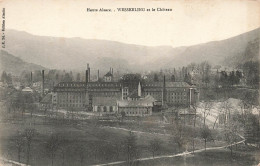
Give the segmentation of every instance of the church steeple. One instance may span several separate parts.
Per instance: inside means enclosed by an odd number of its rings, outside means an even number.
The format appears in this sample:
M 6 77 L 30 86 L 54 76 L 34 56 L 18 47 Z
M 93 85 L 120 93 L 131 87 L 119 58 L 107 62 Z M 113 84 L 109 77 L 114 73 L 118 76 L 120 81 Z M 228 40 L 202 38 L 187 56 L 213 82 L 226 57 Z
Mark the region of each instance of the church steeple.
M 141 97 L 141 85 L 139 81 L 138 88 L 138 96 Z

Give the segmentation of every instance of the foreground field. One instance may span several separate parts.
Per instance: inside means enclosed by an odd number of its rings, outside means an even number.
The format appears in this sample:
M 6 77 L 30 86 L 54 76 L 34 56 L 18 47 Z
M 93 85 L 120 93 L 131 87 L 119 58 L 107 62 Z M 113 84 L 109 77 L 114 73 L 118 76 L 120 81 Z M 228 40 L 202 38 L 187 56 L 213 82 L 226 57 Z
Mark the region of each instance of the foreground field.
M 151 140 L 156 139 L 160 140 L 161 144 L 160 149 L 156 152 L 155 156 L 160 155 L 170 155 L 180 153 L 186 150 L 191 151 L 192 147 L 191 138 L 185 147 L 180 148 L 175 140 L 173 142 L 171 136 L 176 131 L 171 129 L 172 124 L 150 123 L 155 122 L 154 117 L 149 117 L 152 119 L 134 120 L 127 119 L 125 122 L 101 121 L 94 119 L 79 120 L 59 119 L 51 118 L 43 116 L 30 116 L 30 114 L 25 114 L 24 118 L 8 119 L 2 119 L 0 128 L 1 156 L 7 159 L 18 161 L 18 153 L 16 139 L 18 131 L 23 132 L 27 128 L 35 129 L 36 133 L 32 140 L 29 164 L 42 166 L 49 165 L 61 165 L 65 166 L 76 165 L 91 165 L 115 162 L 116 161 L 127 161 L 127 150 L 126 141 L 129 137 L 129 131 L 132 130 L 136 139 L 137 147 L 136 151 L 137 155 L 136 158 L 140 158 L 151 157 L 150 144 Z M 199 153 L 194 156 L 189 155 L 185 157 L 162 159 L 135 162 L 135 165 L 184 165 L 188 166 L 199 165 L 210 165 L 214 166 L 221 165 L 253 165 L 259 161 L 259 158 L 254 158 L 250 153 L 246 155 L 237 152 L 245 150 L 238 149 L 231 161 L 228 149 L 217 151 L 208 151 Z M 47 148 L 48 142 L 53 134 L 58 134 L 61 143 L 51 156 L 52 152 Z M 22 147 L 20 159 L 21 163 L 27 163 L 27 147 L 25 142 Z M 222 140 L 208 141 L 208 147 L 216 147 L 226 145 Z M 195 140 L 195 149 L 204 149 L 203 141 L 197 136 Z M 190 132 L 191 128 L 185 127 L 186 132 Z M 256 154 L 253 150 L 251 154 Z

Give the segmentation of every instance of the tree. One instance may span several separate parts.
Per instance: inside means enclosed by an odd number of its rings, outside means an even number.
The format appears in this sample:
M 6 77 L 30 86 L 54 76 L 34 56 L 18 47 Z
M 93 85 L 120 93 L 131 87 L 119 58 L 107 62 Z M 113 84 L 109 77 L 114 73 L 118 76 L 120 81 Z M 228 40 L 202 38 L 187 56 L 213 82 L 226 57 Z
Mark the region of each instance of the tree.
M 26 137 L 27 147 L 27 164 L 29 164 L 30 155 L 31 147 L 31 146 L 33 139 L 36 135 L 36 130 L 31 128 L 27 128 L 26 130 L 25 128 L 24 135 L 25 139 Z
M 247 82 L 247 86 L 248 85 L 252 87 L 258 87 L 259 85 L 259 64 L 258 60 L 257 62 L 251 61 L 249 61 L 243 64 L 243 71 L 244 71 Z
M 201 106 L 202 110 L 201 108 L 203 116 L 203 123 L 205 127 L 206 123 L 205 125 L 206 122 L 206 119 L 209 114 L 210 116 L 210 112 L 213 106 L 213 103 L 211 102 L 202 102 Z
M 191 84 L 191 77 L 189 73 L 187 74 L 185 74 L 184 78 L 184 82 L 189 83 L 187 84 Z
M 258 144 L 259 147 L 260 139 L 260 119 L 259 119 L 260 117 L 256 117 L 258 116 L 251 113 L 248 113 L 246 120 L 245 131 L 245 135 L 244 133 L 246 141 L 247 142 L 257 144 Z
M 175 75 L 172 75 L 171 77 L 171 81 L 174 82 L 175 82 Z
M 155 72 L 154 77 L 153 81 L 155 82 L 158 82 L 159 80 L 158 76 Z
M 231 103 L 227 100 L 225 100 L 225 101 L 221 103 L 220 108 L 223 115 L 223 119 L 222 119 L 225 126 L 226 126 L 227 122 L 229 123 L 231 118 L 231 110 L 233 109 Z
M 69 141 L 66 139 L 63 138 L 65 137 L 60 137 L 59 145 L 60 145 L 59 149 L 58 149 L 61 154 L 62 161 L 62 165 L 65 165 L 65 158 L 66 152 L 70 151 L 71 148 L 69 147 L 68 146 Z
M 170 138 L 170 143 L 177 144 L 178 148 L 179 153 L 180 152 L 183 151 L 183 147 L 184 149 L 188 142 L 188 136 L 183 132 L 183 128 L 182 125 L 176 124 L 173 126 L 172 135 Z
M 235 75 L 234 71 L 231 71 L 228 77 L 229 85 L 233 86 L 235 81 Z
M 69 73 L 65 73 L 65 75 L 63 79 L 61 80 L 64 82 L 71 82 L 73 80 L 71 75 Z
M 154 159 L 155 154 L 161 149 L 161 141 L 158 139 L 155 138 L 149 142 L 149 150 L 152 154 Z
M 194 154 L 195 146 L 195 140 L 194 142 L 195 136 L 196 123 L 197 115 L 198 103 L 196 102 L 192 104 L 192 108 L 194 112 L 194 116 L 193 127 L 193 136 L 192 140 L 193 152 Z
M 123 147 L 123 143 L 120 141 L 116 141 L 114 144 L 115 154 L 115 158 L 118 160 Z
M 51 158 L 51 163 L 52 163 L 51 165 L 53 166 L 53 162 L 55 157 L 55 154 L 58 149 L 60 146 L 60 138 L 58 134 L 51 134 L 50 138 L 47 140 L 46 149 L 49 154 L 50 154 Z
M 136 158 L 137 160 L 138 154 L 137 139 L 133 132 L 130 131 L 128 136 L 126 138 L 124 144 L 125 149 L 127 157 L 127 164 L 129 165 L 133 165 L 135 161 Z
M 86 153 L 87 151 L 84 145 L 78 145 L 76 148 L 76 152 L 79 158 L 80 164 L 82 166 L 84 162 L 85 156 L 86 158 Z
M 77 73 L 76 81 L 79 82 L 80 80 L 80 73 Z
M 122 117 L 121 121 L 123 122 L 123 120 L 124 120 L 126 115 L 125 111 L 121 111 L 121 119 Z
M 227 143 L 228 143 L 228 148 L 230 149 L 231 155 L 231 159 L 233 156 L 233 145 L 237 140 L 238 125 L 235 123 L 229 123 L 225 128 L 224 133 L 224 137 Z
M 12 83 L 12 75 L 9 73 L 8 75 L 4 70 L 1 76 L 1 81 L 5 83 L 9 83 L 7 84 Z
M 206 152 L 206 145 L 209 140 L 212 139 L 212 135 L 210 129 L 206 126 L 204 126 L 201 130 L 200 134 L 202 139 L 204 139 L 204 146 Z
M 19 130 L 14 138 L 14 142 L 15 146 L 17 149 L 18 162 L 20 162 L 22 149 L 25 143 L 25 138 Z

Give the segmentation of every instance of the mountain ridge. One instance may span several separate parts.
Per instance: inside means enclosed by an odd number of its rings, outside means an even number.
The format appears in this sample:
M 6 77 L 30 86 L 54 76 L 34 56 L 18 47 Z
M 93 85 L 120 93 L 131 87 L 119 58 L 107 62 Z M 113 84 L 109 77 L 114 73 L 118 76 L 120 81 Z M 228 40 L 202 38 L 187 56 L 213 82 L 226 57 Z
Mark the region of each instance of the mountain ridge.
M 259 38 L 260 30 L 259 28 L 231 38 L 218 41 L 213 41 L 196 45 L 176 47 L 174 48 L 170 46 L 147 46 L 123 43 L 116 41 L 90 39 L 86 39 L 78 37 L 69 38 L 57 37 L 51 37 L 31 35 L 30 33 L 13 30 L 7 30 L 6 37 L 6 50 L 12 54 L 20 58 L 25 61 L 44 66 L 48 68 L 67 69 L 85 69 L 87 62 L 96 69 L 107 70 L 110 66 L 118 70 L 135 71 L 133 72 L 148 70 L 158 70 L 162 68 L 168 68 L 184 66 L 192 62 L 198 63 L 202 61 L 208 61 L 214 65 L 220 64 L 223 65 L 237 65 L 232 63 L 228 64 L 224 61 L 233 60 L 235 56 L 244 56 L 248 43 L 258 38 Z M 109 59 L 109 63 L 105 62 Z
M 1 50 L 0 53 L 0 73 L 2 73 L 4 71 L 10 73 L 11 73 L 16 76 L 20 74 L 24 71 L 28 71 L 41 70 L 46 69 L 45 67 L 31 63 L 25 62 L 19 58 L 11 54 L 4 50 Z

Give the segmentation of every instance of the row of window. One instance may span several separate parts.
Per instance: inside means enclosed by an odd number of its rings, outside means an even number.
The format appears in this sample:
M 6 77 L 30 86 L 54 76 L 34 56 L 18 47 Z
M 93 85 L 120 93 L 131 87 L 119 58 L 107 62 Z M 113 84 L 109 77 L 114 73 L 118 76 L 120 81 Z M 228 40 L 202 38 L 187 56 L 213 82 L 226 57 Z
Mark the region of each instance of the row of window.
M 107 106 L 97 106 L 97 112 L 101 112 L 102 111 L 101 108 L 103 108 L 103 112 L 109 112 L 107 111 L 112 112 L 113 112 L 113 106 L 109 106 L 109 110 L 108 111 Z
M 146 110 L 144 111 L 126 111 L 126 114 L 129 115 L 139 115 L 146 114 L 150 113 Z
M 116 84 L 112 83 L 113 84 L 108 83 L 106 84 L 88 84 L 88 87 L 120 87 L 121 85 L 120 84 Z
M 59 104 L 59 107 L 74 107 L 79 108 L 84 107 L 84 104 Z

